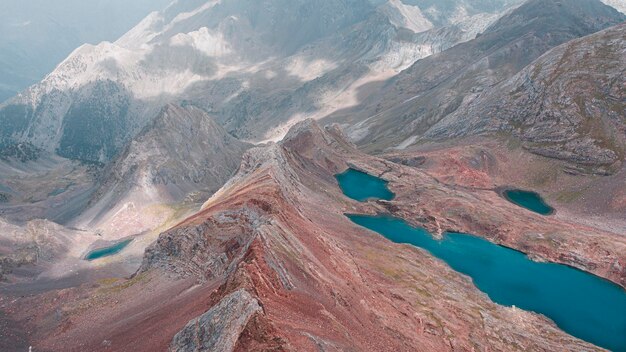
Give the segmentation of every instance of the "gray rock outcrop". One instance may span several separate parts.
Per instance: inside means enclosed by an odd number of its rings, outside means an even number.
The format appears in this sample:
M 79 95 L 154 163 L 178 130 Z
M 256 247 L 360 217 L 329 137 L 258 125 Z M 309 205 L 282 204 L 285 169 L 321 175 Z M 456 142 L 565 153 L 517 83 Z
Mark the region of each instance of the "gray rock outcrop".
M 169 349 L 170 352 L 225 352 L 233 351 L 235 347 L 240 335 L 253 315 L 262 311 L 258 301 L 243 288 L 232 293 L 225 297 L 217 304 L 201 316 L 192 320 L 179 332 L 174 336 Z

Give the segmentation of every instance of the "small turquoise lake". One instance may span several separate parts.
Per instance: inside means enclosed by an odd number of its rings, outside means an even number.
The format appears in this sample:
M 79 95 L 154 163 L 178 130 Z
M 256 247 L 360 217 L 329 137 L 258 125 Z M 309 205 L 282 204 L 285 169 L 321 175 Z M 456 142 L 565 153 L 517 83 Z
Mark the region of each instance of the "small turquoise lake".
M 85 259 L 90 261 L 109 256 L 114 255 L 118 253 L 123 250 L 126 246 L 132 242 L 132 238 L 127 240 L 123 241 L 111 246 L 97 249 L 92 251 L 88 253 Z
M 348 197 L 358 201 L 365 201 L 372 199 L 392 200 L 395 196 L 387 187 L 388 182 L 379 178 L 357 170 L 349 169 L 343 173 L 336 175 L 336 177 L 343 192 Z
M 550 215 L 554 213 L 554 208 L 548 205 L 541 196 L 537 193 L 523 190 L 512 189 L 510 190 L 505 190 L 503 193 L 504 197 L 509 201 L 519 206 L 527 209 L 542 215 Z
M 354 223 L 380 234 L 393 242 L 410 244 L 424 249 L 445 262 L 453 269 L 471 277 L 476 287 L 487 294 L 493 302 L 542 314 L 553 320 L 562 330 L 581 339 L 616 352 L 626 352 L 626 290 L 608 281 L 588 273 L 560 264 L 534 262 L 521 252 L 500 246 L 473 235 L 447 232 L 442 240 L 436 239 L 424 229 L 411 226 L 403 220 L 386 216 L 347 215 Z M 359 188 L 357 184 L 346 188 Z

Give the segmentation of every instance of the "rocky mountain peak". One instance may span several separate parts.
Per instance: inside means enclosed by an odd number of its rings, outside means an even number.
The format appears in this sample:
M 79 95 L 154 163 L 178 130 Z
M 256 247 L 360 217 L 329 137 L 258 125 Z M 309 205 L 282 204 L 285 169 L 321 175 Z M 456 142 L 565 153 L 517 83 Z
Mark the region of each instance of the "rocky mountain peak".
M 132 140 L 119 157 L 106 168 L 101 178 L 100 186 L 91 199 L 89 208 L 75 223 L 106 228 L 114 225 L 117 217 L 136 219 L 144 206 L 148 208 L 151 204 L 174 203 L 183 201 L 200 202 L 216 191 L 234 174 L 238 167 L 243 153 L 252 146 L 240 141 L 230 135 L 205 112 L 197 107 L 168 104 L 161 111 L 157 118 Z M 147 224 L 126 227 L 124 231 L 136 233 L 150 225 L 149 220 Z
M 525 2 L 510 14 L 505 16 L 492 25 L 486 32 L 495 32 L 509 29 L 516 26 L 536 26 L 537 23 L 543 23 L 539 29 L 545 30 L 550 29 L 553 31 L 570 32 L 578 36 L 582 36 L 606 28 L 606 24 L 613 21 L 617 18 L 626 18 L 614 8 L 608 6 L 597 0 L 569 0 L 565 1 L 557 0 L 530 0 Z

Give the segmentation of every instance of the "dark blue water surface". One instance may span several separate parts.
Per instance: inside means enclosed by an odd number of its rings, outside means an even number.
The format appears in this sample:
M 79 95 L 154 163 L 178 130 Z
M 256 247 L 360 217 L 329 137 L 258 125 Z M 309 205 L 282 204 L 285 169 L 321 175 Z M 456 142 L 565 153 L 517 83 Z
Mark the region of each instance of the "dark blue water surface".
M 453 269 L 471 277 L 475 285 L 495 302 L 504 305 L 517 307 L 542 314 L 550 318 L 563 330 L 572 335 L 602 347 L 615 351 L 626 351 L 626 290 L 610 282 L 588 273 L 564 265 L 534 262 L 522 253 L 492 243 L 484 239 L 467 234 L 447 233 L 442 240 L 434 239 L 425 229 L 412 227 L 403 220 L 391 217 L 381 216 L 347 215 L 354 223 L 376 232 L 397 243 L 406 243 L 425 249 L 448 264 Z M 355 184 L 348 188 L 358 188 Z M 338 177 L 340 183 L 345 182 Z
M 91 261 L 97 259 L 104 257 L 110 256 L 118 253 L 130 243 L 133 239 L 129 239 L 118 243 L 112 246 L 101 248 L 92 251 L 84 258 Z
M 542 215 L 549 215 L 554 213 L 554 209 L 546 203 L 540 195 L 534 192 L 519 190 L 507 190 L 503 192 L 506 199 L 515 204 L 522 207 Z
M 375 199 L 392 200 L 395 196 L 387 187 L 388 182 L 379 178 L 357 170 L 349 169 L 343 173 L 336 175 L 336 177 L 343 192 L 348 197 L 358 201 L 365 201 L 369 199 Z

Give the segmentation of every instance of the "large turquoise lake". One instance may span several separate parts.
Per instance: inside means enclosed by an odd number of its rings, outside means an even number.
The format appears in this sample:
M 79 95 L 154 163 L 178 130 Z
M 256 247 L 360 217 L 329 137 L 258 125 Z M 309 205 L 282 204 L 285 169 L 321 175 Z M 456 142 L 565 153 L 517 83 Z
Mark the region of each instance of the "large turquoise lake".
M 123 241 L 111 246 L 98 249 L 92 251 L 88 253 L 85 259 L 90 261 L 109 256 L 114 255 L 118 253 L 128 245 L 133 239 L 129 239 L 124 241 Z
M 436 257 L 446 262 L 451 268 L 472 278 L 475 285 L 495 302 L 503 305 L 512 306 L 542 314 L 550 318 L 565 332 L 599 346 L 615 351 L 626 351 L 626 290 L 610 282 L 588 273 L 559 264 L 534 262 L 522 253 L 492 243 L 484 239 L 467 234 L 447 233 L 442 240 L 437 240 L 424 229 L 412 227 L 403 220 L 391 217 L 381 216 L 347 215 L 354 223 L 376 232 L 397 243 L 406 243 L 425 249 Z M 350 184 L 351 188 L 359 187 Z
M 549 215 L 554 213 L 554 209 L 546 203 L 540 195 L 534 192 L 527 191 L 514 189 L 515 190 L 505 190 L 503 193 L 504 197 L 511 202 L 517 205 L 542 215 Z

